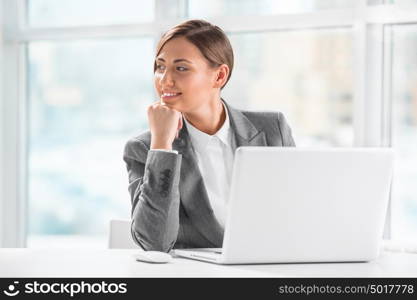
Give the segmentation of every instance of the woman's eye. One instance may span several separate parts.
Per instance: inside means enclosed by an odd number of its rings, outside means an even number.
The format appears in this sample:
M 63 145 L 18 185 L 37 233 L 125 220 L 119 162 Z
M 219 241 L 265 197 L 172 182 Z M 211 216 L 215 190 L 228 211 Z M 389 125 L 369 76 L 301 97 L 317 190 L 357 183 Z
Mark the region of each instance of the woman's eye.
M 165 66 L 161 65 L 157 65 L 156 68 L 157 71 L 161 71 L 165 69 Z M 177 70 L 180 71 L 186 71 L 189 70 L 185 67 L 177 67 Z
M 162 70 L 164 67 L 165 66 L 159 65 L 156 66 L 157 70 Z

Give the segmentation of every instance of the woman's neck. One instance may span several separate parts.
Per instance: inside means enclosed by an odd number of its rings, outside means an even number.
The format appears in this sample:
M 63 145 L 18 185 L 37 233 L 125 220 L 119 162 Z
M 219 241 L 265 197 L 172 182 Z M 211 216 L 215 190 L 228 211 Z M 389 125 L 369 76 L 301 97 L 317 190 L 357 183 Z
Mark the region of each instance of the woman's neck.
M 183 114 L 187 121 L 193 125 L 197 129 L 210 135 L 214 135 L 222 126 L 226 118 L 226 113 L 222 102 L 219 98 L 218 100 L 210 102 L 205 105 L 201 107 L 196 111 L 184 113 Z

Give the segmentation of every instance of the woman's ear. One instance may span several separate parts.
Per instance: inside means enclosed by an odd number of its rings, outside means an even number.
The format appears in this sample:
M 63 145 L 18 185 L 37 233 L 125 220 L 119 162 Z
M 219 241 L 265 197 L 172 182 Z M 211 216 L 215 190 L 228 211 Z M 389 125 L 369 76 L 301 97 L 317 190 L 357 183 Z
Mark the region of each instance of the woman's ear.
M 214 87 L 218 88 L 222 88 L 225 83 L 226 83 L 228 77 L 229 71 L 229 67 L 225 64 L 223 64 L 217 68 L 216 73 L 215 82 Z

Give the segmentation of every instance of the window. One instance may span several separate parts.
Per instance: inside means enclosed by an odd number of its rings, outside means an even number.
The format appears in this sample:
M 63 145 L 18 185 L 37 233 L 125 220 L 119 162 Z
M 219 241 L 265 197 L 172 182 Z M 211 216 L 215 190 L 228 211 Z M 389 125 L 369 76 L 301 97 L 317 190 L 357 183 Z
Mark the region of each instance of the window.
M 133 0 L 62 0 L 58 1 L 54 0 L 28 0 L 27 4 L 28 18 L 27 22 L 30 27 L 57 27 L 89 25 L 100 25 L 125 24 L 143 22 L 151 22 L 154 18 L 154 8 L 155 4 L 153 0 L 143 0 L 141 1 Z
M 134 132 L 146 129 L 146 108 L 153 100 L 152 79 L 153 40 L 149 38 L 128 39 L 83 40 L 63 42 L 29 42 L 28 51 L 29 114 L 30 121 L 29 168 L 29 246 L 35 246 L 45 241 L 41 236 L 60 235 L 106 235 L 108 220 L 114 218 L 130 218 L 130 205 L 127 190 L 126 171 L 121 161 L 124 143 Z
M 351 30 L 339 29 L 330 30 L 310 30 L 246 33 L 234 33 L 229 35 L 235 52 L 235 66 L 231 79 L 223 93 L 225 100 L 229 99 L 235 106 L 255 110 L 274 110 L 283 111 L 296 135 L 295 139 L 298 146 L 326 145 L 341 146 L 353 146 L 352 99 L 353 90 L 352 35 Z

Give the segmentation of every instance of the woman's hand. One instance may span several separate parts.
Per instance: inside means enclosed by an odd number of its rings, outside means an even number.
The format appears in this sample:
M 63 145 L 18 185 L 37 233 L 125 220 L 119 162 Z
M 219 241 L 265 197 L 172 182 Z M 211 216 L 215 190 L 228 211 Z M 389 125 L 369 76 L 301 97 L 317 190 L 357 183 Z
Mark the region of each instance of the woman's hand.
M 183 127 L 182 121 L 182 117 L 181 113 L 169 107 L 161 101 L 158 101 L 149 106 L 147 112 L 148 116 L 148 120 L 151 133 L 151 149 L 160 149 L 171 150 L 173 141 L 174 141 L 175 137 L 178 137 L 178 131 Z

